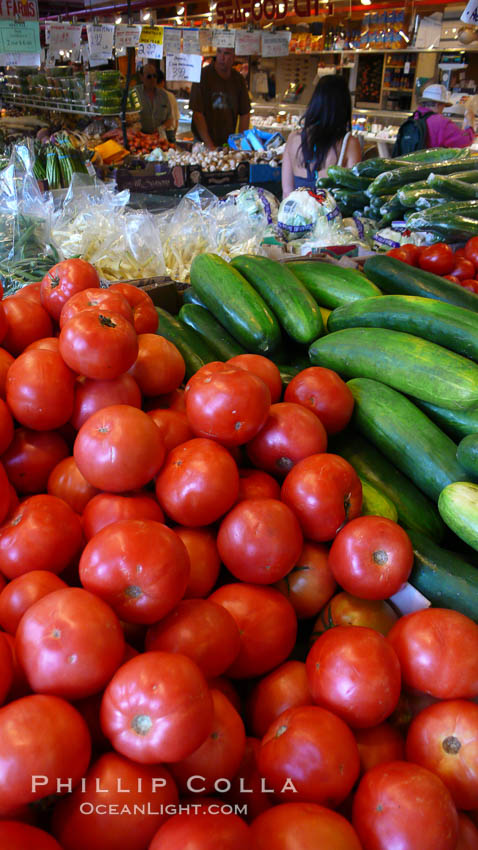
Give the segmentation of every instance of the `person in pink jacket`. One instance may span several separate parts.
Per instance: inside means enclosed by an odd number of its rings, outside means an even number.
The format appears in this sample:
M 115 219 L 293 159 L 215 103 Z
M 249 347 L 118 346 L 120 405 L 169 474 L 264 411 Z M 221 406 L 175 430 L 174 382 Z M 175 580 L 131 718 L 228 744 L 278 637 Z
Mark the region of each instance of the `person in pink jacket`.
M 473 128 L 475 117 L 471 109 L 466 110 L 462 129 L 450 119 L 442 114 L 445 107 L 451 105 L 445 86 L 435 83 L 426 86 L 421 95 L 420 104 L 415 113 L 416 118 L 433 110 L 433 114 L 427 118 L 427 135 L 426 144 L 427 148 L 446 147 L 464 148 L 472 143 L 475 137 L 475 133 Z

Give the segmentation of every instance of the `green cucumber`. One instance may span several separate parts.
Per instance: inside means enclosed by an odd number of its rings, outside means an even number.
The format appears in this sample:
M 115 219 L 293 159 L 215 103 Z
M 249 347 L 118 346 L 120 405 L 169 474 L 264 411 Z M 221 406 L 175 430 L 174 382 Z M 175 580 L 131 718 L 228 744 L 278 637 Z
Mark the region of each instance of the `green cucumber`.
M 332 179 L 328 177 L 321 177 L 316 180 L 316 187 L 318 188 L 322 188 L 329 189 L 335 186 L 335 181 Z
M 207 309 L 204 304 L 191 286 L 183 291 L 182 295 L 183 303 L 186 304 L 194 304 L 202 307 L 205 309 Z
M 401 163 L 401 167 L 395 167 L 391 170 L 383 172 L 374 179 L 367 190 L 367 194 L 374 195 L 378 195 L 387 194 L 398 189 L 403 186 L 409 185 L 417 181 L 426 179 L 430 173 L 430 164 L 426 163 L 414 164 L 405 164 Z M 438 174 L 449 174 L 469 170 L 470 166 L 470 159 L 465 159 L 461 160 L 452 159 L 433 164 L 433 171 Z
M 245 349 L 226 331 L 208 310 L 198 305 L 190 303 L 182 306 L 179 312 L 179 319 L 185 324 L 198 333 L 207 343 L 217 356 L 218 360 L 227 360 L 240 354 L 246 353 Z
M 267 355 L 277 349 L 281 341 L 281 334 L 279 324 L 275 316 L 257 292 L 237 270 L 217 255 L 209 253 L 196 255 L 192 262 L 190 272 L 190 278 L 193 288 L 210 311 L 238 342 L 251 352 Z
M 427 209 L 416 212 L 407 218 L 407 228 L 412 231 L 431 233 L 442 241 L 450 243 L 457 242 L 466 242 L 471 238 L 478 235 L 478 222 L 477 218 L 456 213 L 444 212 L 443 217 L 439 217 L 441 211 L 445 209 L 449 204 L 440 204 Z M 434 217 L 430 217 L 431 213 L 435 213 Z
M 436 405 L 416 400 L 416 403 L 429 417 L 439 425 L 441 429 L 447 433 L 455 440 L 459 441 L 464 437 L 470 434 L 478 433 L 478 405 L 474 405 L 466 410 L 451 410 L 440 407 Z
M 288 263 L 288 267 L 307 288 L 317 303 L 324 307 L 331 309 L 358 299 L 381 294 L 380 290 L 361 273 L 353 269 L 343 268 L 325 261 L 315 260 L 301 260 Z
M 290 382 L 303 368 L 299 365 L 291 365 L 281 364 L 278 366 L 283 386 L 286 387 Z
M 473 220 L 478 220 L 478 200 L 463 200 L 459 199 L 454 201 L 448 200 L 439 210 L 435 208 L 423 213 L 424 220 L 431 222 L 441 222 L 445 216 L 453 216 L 457 215 L 466 217 Z
M 465 358 L 434 343 L 411 334 L 377 327 L 348 327 L 317 340 L 309 347 L 309 359 L 313 365 L 326 367 L 335 371 L 345 378 L 369 378 L 383 383 L 408 395 L 452 409 L 465 409 L 478 402 L 478 365 Z
M 349 380 L 347 384 L 353 395 L 355 402 L 353 417 L 356 428 L 369 439 L 406 475 L 430 498 L 437 500 L 444 487 L 453 482 L 469 480 L 456 459 L 456 444 L 445 434 L 415 405 L 399 392 L 377 381 L 363 378 Z
M 185 325 L 176 317 L 172 315 L 162 308 L 155 307 L 158 317 L 158 327 L 156 334 L 164 337 L 173 343 L 179 350 L 186 364 L 186 379 L 190 378 L 197 370 L 206 364 L 218 359 L 214 351 L 206 344 L 201 336 Z
M 435 191 L 442 196 L 461 201 L 478 199 L 478 189 L 475 184 L 471 184 L 458 179 L 433 173 L 428 176 L 427 182 L 431 189 Z
M 344 217 L 348 217 L 358 210 L 362 210 L 367 204 L 369 199 L 364 193 L 363 191 L 355 191 L 343 188 L 334 188 L 331 191 L 336 201 L 341 213 Z
M 382 255 L 377 255 L 366 260 L 364 267 L 364 274 L 385 292 L 391 294 L 418 295 L 426 298 L 437 299 L 478 313 L 478 295 L 471 292 L 439 276 L 410 266 L 395 258 Z
M 404 210 L 396 192 L 390 200 L 380 206 L 380 211 L 381 219 L 379 223 L 379 228 L 383 228 L 389 225 L 393 221 L 402 219 Z
M 436 607 L 451 608 L 469 617 L 478 623 L 478 569 L 454 553 L 443 549 L 425 535 L 414 529 L 407 529 L 414 551 L 414 563 L 408 582 L 427 598 Z
M 327 177 L 333 180 L 336 186 L 337 186 L 356 191 L 361 191 L 366 189 L 371 183 L 371 177 L 359 176 L 349 169 L 336 165 L 329 167 L 327 171 Z
M 429 193 L 427 190 L 423 190 L 421 197 L 417 199 L 415 206 L 415 210 L 418 212 L 419 211 L 431 209 L 447 203 L 447 198 L 442 197 L 433 190 Z
M 474 549 L 478 551 L 478 484 L 462 480 L 451 483 L 443 488 L 438 499 L 438 509 L 443 520 L 454 533 Z
M 384 172 L 396 168 L 403 168 L 407 167 L 407 163 L 403 163 L 397 160 L 377 157 L 366 160 L 363 160 L 352 167 L 351 171 L 354 175 L 369 177 L 373 179 Z
M 417 296 L 397 295 L 383 295 L 383 296 L 360 300 L 337 308 L 330 314 L 327 324 L 327 331 L 333 332 L 352 327 L 379 327 L 410 333 L 429 340 L 478 362 L 478 320 L 476 314 L 469 310 L 445 302 Z
M 460 464 L 467 473 L 474 478 L 478 478 L 478 433 L 474 433 L 466 436 L 459 442 L 457 450 L 457 459 Z
M 417 163 L 438 163 L 442 161 L 457 159 L 468 159 L 472 158 L 472 154 L 468 148 L 433 148 L 426 150 L 421 150 L 397 157 L 396 162 Z
M 323 332 L 323 323 L 318 305 L 308 290 L 297 278 L 286 264 L 281 264 L 265 257 L 248 255 L 241 255 L 233 258 L 230 265 L 242 275 L 259 294 L 278 318 L 283 328 L 294 341 L 304 344 L 309 343 Z
M 442 540 L 444 528 L 435 505 L 370 442 L 360 435 L 347 431 L 333 436 L 329 450 L 338 453 L 352 465 L 360 477 L 365 479 L 375 486 L 395 505 L 398 515 L 398 521 L 403 527 L 417 530 L 437 540 Z
M 398 519 L 398 512 L 393 502 L 380 490 L 365 479 L 359 476 L 362 486 L 362 515 L 382 516 L 390 519 L 396 523 Z
M 419 181 L 410 186 L 405 186 L 398 189 L 397 192 L 398 197 L 403 207 L 408 208 L 414 208 L 417 201 L 422 195 L 423 191 L 427 192 L 431 194 L 434 190 L 430 189 L 426 180 Z

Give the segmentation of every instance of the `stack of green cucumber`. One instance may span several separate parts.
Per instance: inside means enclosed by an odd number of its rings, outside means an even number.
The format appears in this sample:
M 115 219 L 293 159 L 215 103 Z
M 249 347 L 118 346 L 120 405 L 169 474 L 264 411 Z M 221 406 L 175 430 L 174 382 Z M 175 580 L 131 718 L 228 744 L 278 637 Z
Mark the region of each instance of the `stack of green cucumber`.
M 363 483 L 368 512 L 384 514 L 399 521 L 410 533 L 416 554 L 411 583 L 436 605 L 455 608 L 478 620 L 478 468 L 478 296 L 447 281 L 380 254 L 366 261 L 363 273 L 316 260 L 281 264 L 264 257 L 238 256 L 229 264 L 214 254 L 196 256 L 191 268 L 191 284 L 177 317 L 158 307 L 159 333 L 175 343 L 185 358 L 188 377 L 207 362 L 227 359 L 244 352 L 263 354 L 278 363 L 284 384 L 301 369 L 314 365 L 333 369 L 346 380 L 356 402 L 350 427 L 330 444 L 329 449 L 343 455 L 355 467 Z M 454 549 L 461 547 L 461 555 L 452 554 L 439 543 Z

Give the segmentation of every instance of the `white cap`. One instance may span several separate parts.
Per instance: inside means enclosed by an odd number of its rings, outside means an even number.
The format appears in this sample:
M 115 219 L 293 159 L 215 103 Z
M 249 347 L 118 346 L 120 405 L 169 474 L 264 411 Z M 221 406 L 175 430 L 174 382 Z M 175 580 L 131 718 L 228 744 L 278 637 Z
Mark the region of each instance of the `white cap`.
M 447 105 L 452 105 L 449 99 L 449 94 L 445 86 L 436 83 L 426 86 L 421 95 L 421 100 L 426 100 L 444 104 Z

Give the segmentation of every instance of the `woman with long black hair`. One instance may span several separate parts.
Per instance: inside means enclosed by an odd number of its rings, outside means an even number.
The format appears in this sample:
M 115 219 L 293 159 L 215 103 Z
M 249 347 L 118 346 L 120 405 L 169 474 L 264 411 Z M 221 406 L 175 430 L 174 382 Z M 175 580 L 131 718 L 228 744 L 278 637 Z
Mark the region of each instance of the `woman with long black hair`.
M 285 148 L 282 167 L 282 188 L 284 197 L 297 188 L 303 186 L 314 190 L 317 177 L 326 175 L 328 166 L 338 164 L 349 168 L 361 160 L 361 147 L 358 139 L 351 134 L 351 98 L 345 79 L 334 74 L 320 77 L 304 116 L 302 129 L 290 134 Z

